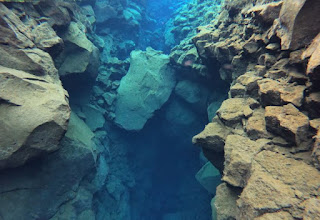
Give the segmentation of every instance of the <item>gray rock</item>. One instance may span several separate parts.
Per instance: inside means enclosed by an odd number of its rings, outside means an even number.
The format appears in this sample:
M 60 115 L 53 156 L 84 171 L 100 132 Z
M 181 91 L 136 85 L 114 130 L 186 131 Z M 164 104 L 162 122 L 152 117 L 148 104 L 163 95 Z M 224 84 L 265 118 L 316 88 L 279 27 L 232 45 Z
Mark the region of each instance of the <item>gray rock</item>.
M 213 166 L 211 162 L 207 162 L 197 173 L 195 177 L 196 177 L 197 181 L 210 193 L 215 194 L 216 192 L 216 187 L 220 184 L 221 180 L 221 176 L 219 171 Z
M 85 115 L 86 116 L 85 121 L 88 126 L 92 131 L 96 131 L 97 129 L 102 128 L 105 122 L 104 114 L 105 112 L 101 109 L 99 109 L 91 105 L 87 105 L 82 108 L 83 112 Z
M 45 153 L 52 152 L 59 149 L 59 142 L 63 136 L 66 130 L 70 114 L 70 108 L 67 101 L 66 94 L 60 83 L 55 84 L 44 78 L 35 76 L 28 73 L 0 66 L 0 160 L 0 168 L 11 167 L 15 167 L 23 164 L 30 159 Z
M 169 57 L 161 53 L 150 48 L 145 51 L 133 51 L 131 54 L 131 63 L 130 68 L 126 76 L 122 78 L 118 91 L 117 101 L 115 105 L 115 113 L 116 115 L 115 122 L 118 126 L 128 130 L 141 130 L 145 124 L 153 115 L 154 111 L 158 110 L 168 99 L 175 85 L 175 79 L 173 70 L 169 67 Z

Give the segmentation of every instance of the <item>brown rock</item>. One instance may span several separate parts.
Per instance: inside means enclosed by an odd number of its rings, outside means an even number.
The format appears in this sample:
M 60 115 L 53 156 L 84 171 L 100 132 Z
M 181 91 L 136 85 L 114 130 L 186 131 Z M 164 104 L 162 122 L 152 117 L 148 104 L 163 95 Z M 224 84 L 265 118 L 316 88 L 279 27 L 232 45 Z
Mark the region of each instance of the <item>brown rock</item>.
M 279 16 L 282 4 L 282 1 L 278 2 L 273 2 L 268 4 L 258 5 L 248 10 L 247 14 L 252 14 L 253 17 L 255 17 L 263 22 L 268 24 L 272 24 L 274 20 L 278 18 Z
M 65 92 L 60 83 L 54 83 L 43 77 L 39 77 L 28 73 L 3 67 L 0 67 L 0 119 L 0 169 L 8 167 L 15 167 L 23 164 L 30 159 L 45 153 L 51 152 L 57 150 L 59 142 L 66 130 L 70 114 L 70 111 Z
M 238 83 L 234 84 L 236 85 L 231 86 L 230 90 L 230 94 L 231 98 L 242 97 L 244 97 L 246 92 L 246 87 Z
M 49 21 L 50 26 L 66 26 L 70 23 L 71 19 L 68 10 L 72 11 L 72 3 L 68 3 L 61 1 L 55 1 L 49 0 L 47 1 L 41 1 L 36 5 L 41 9 L 41 13 L 45 16 L 49 18 L 48 23 Z
M 309 117 L 313 118 L 317 118 L 320 117 L 320 92 L 316 92 L 308 95 L 305 99 L 306 109 L 307 107 L 308 111 Z
M 192 140 L 193 144 L 199 145 L 201 147 L 205 148 L 210 149 L 216 152 L 223 152 L 226 137 L 232 132 L 220 122 L 219 124 L 218 120 L 214 120 L 214 121 L 206 125 L 205 129 L 200 133 L 198 135 L 194 136 Z
M 282 137 L 288 141 L 295 143 L 298 145 L 303 142 L 308 141 L 310 135 L 309 124 L 309 120 L 307 116 L 302 113 L 295 107 L 291 104 L 283 106 L 268 106 L 264 109 L 266 110 L 265 115 L 267 130 L 278 135 Z
M 316 134 L 313 138 L 314 142 L 312 153 L 312 155 L 313 161 L 315 165 L 319 170 L 320 168 L 320 131 L 318 128 L 317 136 Z
M 224 101 L 221 106 L 217 112 L 217 114 L 221 121 L 228 126 L 234 126 L 242 121 L 242 120 L 245 116 L 244 113 L 244 109 L 248 106 L 252 109 L 258 108 L 259 104 L 256 100 L 255 100 L 251 98 L 232 98 Z
M 287 213 L 289 212 L 281 211 L 277 211 L 279 212 L 271 213 L 267 213 L 263 215 L 256 218 L 254 219 L 257 220 L 294 220 L 294 219 L 291 214 Z
M 275 80 L 269 79 L 258 80 L 259 89 L 259 93 L 261 100 L 261 101 L 264 106 L 271 105 L 280 105 L 288 103 L 291 103 L 298 107 L 300 107 L 302 104 L 306 87 L 302 85 L 288 84 L 285 82 L 280 82 Z
M 233 186 L 238 187 L 245 187 L 246 183 L 250 176 L 251 163 L 254 157 L 262 148 L 268 141 L 264 140 L 253 141 L 246 137 L 241 136 L 237 135 L 229 135 L 226 140 L 225 148 L 225 166 L 223 174 L 224 174 L 222 180 Z
M 246 132 L 250 138 L 255 140 L 258 139 L 262 138 L 266 138 L 270 136 L 267 131 L 266 128 L 266 124 L 265 120 L 264 109 L 258 109 L 254 111 L 253 116 L 251 116 L 248 120 L 245 128 L 246 130 Z
M 236 203 L 237 200 L 241 192 L 241 190 L 234 188 L 230 186 L 225 183 L 222 183 L 217 187 L 215 200 L 214 204 L 217 215 L 217 219 L 220 220 L 233 220 L 237 219 L 238 214 L 238 209 Z
M 302 60 L 307 60 L 305 59 L 310 58 L 308 63 L 307 70 L 307 75 L 314 81 L 319 81 L 320 79 L 320 64 L 319 59 L 320 55 L 319 51 L 320 47 L 320 32 L 314 39 L 311 44 L 304 52 L 302 55 Z
M 289 0 L 284 0 L 281 10 L 279 19 L 281 24 L 278 29 L 277 34 L 281 39 L 282 50 L 295 50 L 306 45 L 310 44 L 312 40 L 320 31 L 320 27 L 319 25 L 320 19 L 319 15 L 320 11 L 320 1 L 308 0 L 295 1 Z
M 246 87 L 246 92 L 247 90 L 248 94 L 254 94 L 258 90 L 258 86 L 257 81 L 263 78 L 247 73 L 246 74 L 239 76 L 236 81 L 242 85 Z
M 305 212 L 303 216 L 303 219 L 306 220 L 311 220 L 320 219 L 320 199 L 318 198 L 312 198 L 308 200 L 307 200 Z
M 252 173 L 247 185 L 244 189 L 238 201 L 238 205 L 240 212 L 239 219 L 254 219 L 272 210 L 273 213 L 285 210 L 292 215 L 295 220 L 297 218 L 302 219 L 304 207 L 304 200 L 319 194 L 320 178 L 320 173 L 313 167 L 301 161 L 285 157 L 286 156 L 269 151 L 263 151 L 256 156 L 252 165 Z

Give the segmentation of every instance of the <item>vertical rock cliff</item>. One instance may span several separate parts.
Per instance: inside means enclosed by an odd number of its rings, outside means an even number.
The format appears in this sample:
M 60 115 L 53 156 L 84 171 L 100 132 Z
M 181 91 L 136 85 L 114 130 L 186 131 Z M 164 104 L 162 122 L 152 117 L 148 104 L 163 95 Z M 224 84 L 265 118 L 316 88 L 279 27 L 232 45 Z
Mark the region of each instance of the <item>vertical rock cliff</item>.
M 318 145 L 319 100 L 318 58 L 317 51 L 320 28 L 319 21 L 320 6 L 318 1 L 306 0 L 300 2 L 285 0 L 281 1 L 226 1 L 219 18 L 215 23 L 199 28 L 199 32 L 193 39 L 199 54 L 206 63 L 218 63 L 220 76 L 231 84 L 228 99 L 224 101 L 218 110 L 217 115 L 206 127 L 204 131 L 194 137 L 193 142 L 202 148 L 205 155 L 223 174 L 222 183 L 217 189 L 216 196 L 212 203 L 212 207 L 217 219 L 319 219 L 319 191 L 320 181 Z

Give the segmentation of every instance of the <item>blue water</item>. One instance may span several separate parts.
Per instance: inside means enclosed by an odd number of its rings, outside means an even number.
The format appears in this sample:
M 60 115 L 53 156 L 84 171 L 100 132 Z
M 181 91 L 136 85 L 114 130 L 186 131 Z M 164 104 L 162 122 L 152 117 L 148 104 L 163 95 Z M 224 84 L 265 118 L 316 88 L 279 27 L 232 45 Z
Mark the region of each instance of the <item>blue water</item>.
M 191 138 L 202 131 L 204 127 L 208 122 L 207 107 L 200 105 L 187 103 L 173 93 L 167 102 L 153 116 L 139 132 L 127 131 L 115 125 L 112 120 L 107 120 L 102 130 L 107 132 L 107 137 L 102 142 L 103 148 L 108 149 L 105 153 L 108 163 L 110 176 L 108 178 L 107 188 L 96 193 L 94 197 L 94 205 L 98 220 L 105 220 L 110 218 L 110 212 L 127 212 L 120 214 L 115 214 L 119 220 L 123 219 L 142 220 L 211 220 L 211 211 L 210 202 L 214 195 L 205 190 L 195 179 L 195 175 L 205 162 L 200 156 L 200 149 L 192 145 Z M 127 59 L 133 50 L 144 50 L 149 47 L 169 53 L 171 48 L 165 45 L 165 33 L 166 25 L 178 9 L 191 0 L 140 0 L 135 2 L 144 13 L 138 29 L 131 26 L 120 22 L 116 18 L 97 25 L 96 32 L 102 39 L 108 39 L 112 36 L 113 44 L 106 44 L 102 52 L 102 68 L 109 65 L 110 56 L 123 60 Z M 69 93 L 71 105 L 78 109 L 87 104 L 97 105 L 99 98 L 92 90 L 92 86 L 97 86 L 103 89 L 104 84 L 95 82 L 89 83 L 85 80 L 80 81 L 75 83 L 74 79 L 63 78 L 63 82 Z M 216 83 L 201 78 L 197 79 L 187 79 L 199 83 L 213 94 L 215 88 L 210 87 Z M 174 115 L 178 122 L 172 121 L 165 116 L 169 114 Z M 117 204 L 123 204 L 122 210 L 116 210 Z M 122 76 L 116 76 L 113 81 L 119 80 Z M 175 110 L 171 107 L 177 105 L 180 109 Z M 183 69 L 179 80 L 183 80 Z M 110 48 L 110 55 L 105 50 Z M 190 122 L 179 124 L 185 120 Z M 221 88 L 223 94 L 226 88 Z M 110 196 L 110 187 L 112 192 Z

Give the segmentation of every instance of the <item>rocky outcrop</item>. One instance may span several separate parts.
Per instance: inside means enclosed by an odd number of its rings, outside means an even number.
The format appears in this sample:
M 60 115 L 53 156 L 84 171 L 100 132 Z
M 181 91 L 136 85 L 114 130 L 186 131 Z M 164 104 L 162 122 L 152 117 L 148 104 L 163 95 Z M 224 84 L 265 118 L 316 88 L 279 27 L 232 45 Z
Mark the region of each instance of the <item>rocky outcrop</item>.
M 56 61 L 58 68 L 60 77 L 66 76 L 72 74 L 85 74 L 90 75 L 83 78 L 94 78 L 98 75 L 99 59 L 99 51 L 97 47 L 95 47 L 93 43 L 87 39 L 85 31 L 86 27 L 81 23 L 71 22 L 68 27 L 66 31 L 62 34 L 62 38 L 65 43 L 65 50 L 57 57 Z
M 0 168 L 15 167 L 22 165 L 29 160 L 44 154 L 51 153 L 59 148 L 59 143 L 66 131 L 70 114 L 70 110 L 68 102 L 68 94 L 63 88 L 59 79 L 58 72 L 52 59 L 54 54 L 53 50 L 59 51 L 63 44 L 62 40 L 51 27 L 48 22 L 39 23 L 37 19 L 41 16 L 33 9 L 33 15 L 29 17 L 25 13 L 31 13 L 32 9 L 28 10 L 21 14 L 17 12 L 27 5 L 13 5 L 17 9 L 10 9 L 1 3 L 0 6 L 1 32 L 0 49 L 2 53 L 0 60 L 0 78 L 1 82 L 0 89 L 0 113 L 1 117 L 0 148 L 1 153 L 0 160 Z M 28 5 L 32 8 L 32 4 Z
M 0 89 L 1 93 L 0 98 L 1 102 L 0 109 L 1 120 L 0 121 L 1 148 L 0 168 L 11 167 L 15 167 L 23 164 L 30 159 L 45 153 L 52 152 L 59 149 L 59 142 L 66 131 L 70 112 L 66 93 L 60 84 L 56 84 L 31 74 L 13 69 L 0 67 L 0 76 L 1 82 Z
M 118 90 L 118 95 L 115 106 L 115 123 L 126 130 L 141 130 L 144 126 L 148 119 L 152 117 L 153 113 L 161 107 L 168 99 L 175 85 L 175 78 L 173 70 L 169 67 L 169 57 L 148 47 L 147 52 L 139 51 L 134 51 L 131 55 L 131 64 L 128 73 L 121 81 Z
M 320 17 L 316 16 L 320 11 L 320 3 L 310 0 L 306 0 L 298 2 L 285 1 L 281 9 L 279 19 L 274 23 L 279 25 L 279 29 L 277 30 L 277 34 L 281 40 L 281 45 L 283 50 L 289 49 L 294 50 L 298 49 L 307 45 L 314 39 L 319 32 L 320 28 L 318 24 L 320 21 Z
M 221 106 L 217 113 L 218 120 L 214 119 L 202 132 L 193 138 L 193 142 L 203 148 L 204 155 L 215 165 L 217 164 L 215 153 L 224 152 L 223 182 L 217 189 L 213 207 L 218 219 L 307 219 L 318 218 L 319 210 L 316 206 L 318 202 L 320 174 L 319 169 L 319 114 L 317 110 L 318 96 L 318 56 L 316 51 L 319 41 L 319 7 L 317 1 L 306 1 L 294 2 L 287 0 L 277 2 L 248 0 L 250 1 L 226 1 L 219 19 L 214 23 L 200 29 L 200 33 L 193 39 L 201 58 L 207 62 L 214 62 L 220 65 L 220 77 L 231 82 L 229 97 Z
M 34 219 L 38 218 L 51 219 L 58 211 L 63 204 L 71 203 L 74 211 L 79 216 L 91 210 L 92 192 L 88 189 L 79 186 L 88 173 L 94 169 L 95 165 L 95 146 L 92 139 L 93 134 L 83 121 L 73 114 L 71 117 L 67 134 L 60 143 L 60 150 L 40 160 L 32 162 L 21 168 L 17 168 L 0 172 L 1 195 L 0 202 L 1 206 L 0 211 L 2 219 Z M 45 129 L 41 132 L 53 132 Z M 66 217 L 68 212 L 63 213 Z

